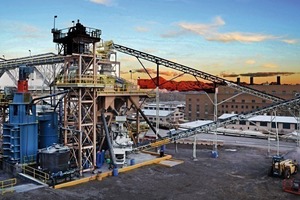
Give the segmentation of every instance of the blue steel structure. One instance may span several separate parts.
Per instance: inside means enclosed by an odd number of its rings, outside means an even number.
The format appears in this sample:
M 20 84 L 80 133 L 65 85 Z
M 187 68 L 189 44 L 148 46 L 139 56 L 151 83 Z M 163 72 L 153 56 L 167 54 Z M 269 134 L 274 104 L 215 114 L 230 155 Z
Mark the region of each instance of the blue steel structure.
M 47 112 L 40 114 L 38 118 L 39 124 L 39 149 L 45 148 L 50 146 L 54 144 L 55 143 L 56 145 L 59 141 L 58 128 L 58 114 L 55 112 Z
M 28 91 L 28 81 L 27 81 L 29 74 L 33 72 L 33 68 L 25 66 L 19 66 L 19 73 L 18 90 L 15 94 L 12 103 L 9 104 L 9 121 L 3 125 L 3 156 L 6 161 L 12 163 L 18 163 L 22 164 L 27 163 L 35 163 L 38 151 L 38 125 L 36 111 L 36 105 L 31 103 L 32 99 L 31 95 Z

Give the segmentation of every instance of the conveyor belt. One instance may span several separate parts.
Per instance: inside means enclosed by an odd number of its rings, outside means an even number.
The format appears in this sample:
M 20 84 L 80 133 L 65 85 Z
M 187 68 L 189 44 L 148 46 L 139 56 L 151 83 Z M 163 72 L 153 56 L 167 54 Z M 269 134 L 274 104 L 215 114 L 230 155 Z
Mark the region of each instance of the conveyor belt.
M 218 126 L 232 123 L 232 122 L 240 120 L 245 120 L 250 118 L 256 115 L 263 114 L 270 111 L 284 107 L 292 107 L 299 106 L 300 102 L 300 97 L 297 97 L 297 98 L 278 103 L 276 103 L 267 107 L 245 114 L 241 114 L 230 117 L 226 119 L 221 122 L 217 121 L 213 122 L 193 128 L 185 130 L 179 130 L 174 133 L 171 135 L 163 137 L 153 142 L 145 143 L 147 144 L 142 144 L 134 148 L 134 150 L 141 150 L 148 149 L 166 144 L 178 140 L 182 138 L 186 138 L 202 132 L 206 132 L 217 128 Z
M 46 54 L 42 54 L 24 57 L 21 58 L 11 59 L 0 61 L 0 70 L 4 70 L 2 69 L 8 70 L 16 68 L 20 66 L 21 65 L 29 65 L 33 66 L 40 65 L 53 64 L 58 63 L 62 63 L 64 62 L 64 58 L 63 56 L 59 56 L 53 53 L 44 53 Z
M 113 44 L 113 48 L 118 51 L 126 54 L 134 56 L 139 59 L 143 59 L 157 64 L 183 72 L 190 75 L 216 83 L 222 85 L 226 85 L 234 89 L 268 100 L 274 102 L 278 102 L 283 101 L 283 99 L 270 94 L 265 93 L 255 89 L 240 85 L 222 78 L 203 72 L 184 65 L 173 62 L 153 55 L 143 52 L 117 44 Z

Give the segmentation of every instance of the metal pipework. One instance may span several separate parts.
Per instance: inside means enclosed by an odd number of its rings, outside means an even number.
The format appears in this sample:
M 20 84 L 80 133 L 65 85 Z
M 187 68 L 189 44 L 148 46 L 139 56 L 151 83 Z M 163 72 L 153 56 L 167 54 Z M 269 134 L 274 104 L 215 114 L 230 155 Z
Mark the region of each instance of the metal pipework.
M 107 142 L 108 143 L 109 151 L 112 163 L 115 169 L 116 167 L 117 169 L 116 159 L 115 161 L 115 156 L 112 145 L 108 129 L 107 124 L 105 117 L 105 115 L 103 112 L 101 115 L 102 120 L 105 133 Z

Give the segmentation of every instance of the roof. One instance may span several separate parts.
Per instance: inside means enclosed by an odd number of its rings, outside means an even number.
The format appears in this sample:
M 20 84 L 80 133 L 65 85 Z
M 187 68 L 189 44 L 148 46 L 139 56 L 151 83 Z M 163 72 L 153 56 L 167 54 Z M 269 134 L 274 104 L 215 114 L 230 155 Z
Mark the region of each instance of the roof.
M 237 115 L 238 114 L 230 114 L 224 113 L 226 114 L 223 114 L 219 117 L 217 118 L 221 120 L 229 118 Z
M 269 122 L 273 121 L 271 122 L 284 123 L 298 123 L 297 120 L 297 118 L 289 116 L 278 116 L 274 117 L 276 116 L 262 115 L 257 115 L 259 116 L 255 116 L 248 119 L 248 121 L 254 121 L 265 122 Z
M 298 123 L 297 120 L 297 118 L 290 116 L 278 116 L 262 115 L 259 115 L 252 117 L 246 120 L 249 121 L 267 122 L 271 122 L 284 123 Z M 230 114 L 224 113 L 226 114 L 222 114 L 218 119 L 222 120 L 238 115 L 236 114 Z
M 188 128 L 193 128 L 204 125 L 208 124 L 214 121 L 208 120 L 196 120 L 198 121 L 194 121 L 180 124 L 180 128 L 186 128 L 190 129 Z
M 156 116 L 156 110 L 154 110 L 142 109 L 143 113 L 147 116 Z M 173 111 L 163 110 L 159 110 L 159 117 L 165 117 L 175 112 Z

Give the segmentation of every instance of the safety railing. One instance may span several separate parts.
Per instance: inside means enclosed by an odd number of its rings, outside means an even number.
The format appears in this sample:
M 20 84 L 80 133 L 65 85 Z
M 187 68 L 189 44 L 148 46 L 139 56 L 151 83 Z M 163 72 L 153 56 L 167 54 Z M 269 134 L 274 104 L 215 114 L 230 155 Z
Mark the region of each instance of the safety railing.
M 9 179 L 1 181 L 0 180 L 0 185 L 1 189 L 0 187 L 1 193 L 2 195 L 7 192 L 13 192 L 14 190 L 14 185 L 16 185 L 17 181 L 16 182 L 16 178 L 11 178 L 13 179 Z
M 68 75 L 57 77 L 56 84 L 91 84 L 110 84 L 111 81 L 109 80 L 104 80 L 103 78 L 93 75 L 81 75 L 81 76 L 73 74 L 74 73 L 69 73 Z
M 72 86 L 75 84 L 81 85 L 79 86 L 83 86 L 86 84 L 89 88 L 91 84 L 92 85 L 93 85 L 100 88 L 99 92 L 116 92 L 120 93 L 125 92 L 135 92 L 140 90 L 138 86 L 131 83 L 126 82 L 122 84 L 116 82 L 115 77 L 96 75 L 85 75 L 77 76 L 79 75 L 73 75 L 71 72 L 70 74 L 63 76 L 57 77 L 56 82 L 57 85 L 60 86 L 64 85 L 67 86 L 69 85 Z
M 25 166 L 22 166 L 23 173 L 33 177 L 33 178 L 38 179 L 45 183 L 46 183 L 48 179 L 49 181 L 49 174 L 42 171 L 34 168 L 27 165 L 23 165 Z

